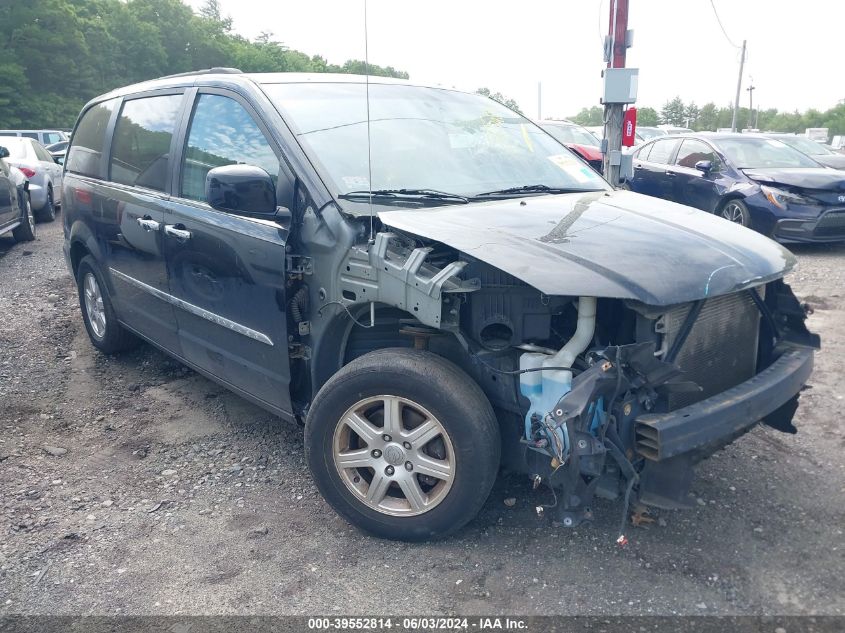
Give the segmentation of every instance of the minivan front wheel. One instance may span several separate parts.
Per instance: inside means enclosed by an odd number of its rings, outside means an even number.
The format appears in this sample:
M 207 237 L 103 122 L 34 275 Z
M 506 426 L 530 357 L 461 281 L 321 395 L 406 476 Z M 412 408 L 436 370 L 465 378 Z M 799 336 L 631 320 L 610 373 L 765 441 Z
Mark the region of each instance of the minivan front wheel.
M 446 537 L 476 516 L 493 486 L 498 469 L 500 453 L 498 424 L 488 400 L 475 382 L 449 361 L 429 352 L 404 349 L 390 349 L 374 351 L 353 361 L 330 379 L 317 394 L 306 420 L 306 449 L 308 462 L 316 484 L 327 501 L 341 515 L 361 529 L 381 537 L 404 540 L 423 540 Z
M 80 306 L 85 326 L 92 344 L 102 352 L 112 354 L 132 348 L 139 341 L 118 322 L 103 276 L 93 257 L 87 254 L 80 262 L 77 269 L 77 284 Z

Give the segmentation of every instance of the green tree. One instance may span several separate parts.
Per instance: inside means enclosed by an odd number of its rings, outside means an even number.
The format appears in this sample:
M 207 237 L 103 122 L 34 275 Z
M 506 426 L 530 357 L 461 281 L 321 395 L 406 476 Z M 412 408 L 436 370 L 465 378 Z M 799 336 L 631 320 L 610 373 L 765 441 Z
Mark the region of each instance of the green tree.
M 659 125 L 659 117 L 658 113 L 654 108 L 648 107 L 644 107 L 640 108 L 637 108 L 637 125 L 652 127 Z
M 693 102 L 692 102 L 684 107 L 684 127 L 694 127 L 697 123 L 698 118 L 700 113 L 700 110 L 697 105 Z
M 25 2 L 0 0 L 0 40 L 4 46 L 0 64 L 0 127 L 71 127 L 82 106 L 93 97 L 118 87 L 170 74 L 217 66 L 232 66 L 247 71 L 363 72 L 363 62 L 352 60 L 339 65 L 327 63 L 325 59 L 289 49 L 267 32 L 252 42 L 233 32 L 231 18 L 222 15 L 219 0 L 207 0 L 196 14 L 181 0 L 29 0 Z M 408 78 L 408 74 L 389 66 L 370 65 L 370 74 Z
M 575 115 L 568 118 L 579 125 L 588 126 L 597 126 L 603 124 L 604 116 L 604 109 L 599 106 L 594 106 L 587 108 L 583 108 Z M 639 112 L 638 114 L 638 123 L 639 121 Z
M 661 109 L 660 114 L 661 123 L 677 126 L 683 126 L 685 122 L 685 106 L 679 95 L 673 99 L 665 103 Z

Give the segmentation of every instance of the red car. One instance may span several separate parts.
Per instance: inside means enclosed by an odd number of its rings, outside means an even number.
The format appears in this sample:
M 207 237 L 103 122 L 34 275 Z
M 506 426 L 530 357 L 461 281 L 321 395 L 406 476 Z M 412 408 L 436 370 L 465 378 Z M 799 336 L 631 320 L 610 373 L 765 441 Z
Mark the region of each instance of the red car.
M 593 134 L 583 127 L 567 120 L 546 120 L 539 122 L 540 127 L 577 154 L 597 172 L 602 174 L 602 154 L 600 150 L 600 141 Z

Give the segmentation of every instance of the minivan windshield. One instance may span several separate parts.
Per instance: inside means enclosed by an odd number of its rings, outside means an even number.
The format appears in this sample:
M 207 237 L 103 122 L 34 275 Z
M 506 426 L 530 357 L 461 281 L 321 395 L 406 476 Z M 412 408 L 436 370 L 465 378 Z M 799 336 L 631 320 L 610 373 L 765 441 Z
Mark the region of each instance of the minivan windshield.
M 451 90 L 408 85 L 371 83 L 369 88 L 372 188 L 396 193 L 429 190 L 469 198 L 481 194 L 529 186 L 545 186 L 547 191 L 584 191 L 609 190 L 609 185 L 571 152 L 524 117 L 486 97 Z M 366 86 L 362 83 L 309 83 L 264 84 L 263 88 L 291 126 L 299 141 L 339 197 L 369 189 Z M 419 197 L 430 204 L 444 204 L 456 198 Z
M 820 166 L 817 162 L 801 152 L 775 139 L 754 137 L 737 137 L 721 139 L 717 141 L 719 147 L 736 166 L 741 169 L 784 168 L 816 168 Z

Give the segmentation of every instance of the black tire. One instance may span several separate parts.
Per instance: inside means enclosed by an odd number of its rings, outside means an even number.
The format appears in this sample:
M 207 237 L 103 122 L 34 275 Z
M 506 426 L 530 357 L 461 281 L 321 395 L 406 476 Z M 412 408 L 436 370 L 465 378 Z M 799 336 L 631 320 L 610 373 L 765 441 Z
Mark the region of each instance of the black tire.
M 382 538 L 416 541 L 444 538 L 459 529 L 476 516 L 489 495 L 498 471 L 501 450 L 498 423 L 489 401 L 475 382 L 455 365 L 441 357 L 429 352 L 401 348 L 377 350 L 356 359 L 336 373 L 319 391 L 308 413 L 305 428 L 305 450 L 312 476 L 325 499 L 338 513 L 360 529 Z M 343 417 L 355 404 L 372 397 L 398 397 L 409 401 L 400 417 L 414 415 L 413 404 L 427 410 L 446 432 L 434 440 L 433 444 L 449 439 L 454 469 L 450 486 L 433 507 L 413 516 L 393 516 L 370 506 L 354 493 L 335 465 L 336 430 L 344 428 Z M 397 477 L 407 477 L 401 466 L 402 457 L 397 463 Z M 401 494 L 404 490 L 392 483 L 386 490 Z M 414 457 L 409 449 L 404 471 Z M 425 480 L 425 475 L 412 473 L 417 482 Z M 388 460 L 388 448 L 384 447 L 384 459 Z
M 87 255 L 80 262 L 77 269 L 77 284 L 79 300 L 84 324 L 93 345 L 101 351 L 107 354 L 112 354 L 128 350 L 138 345 L 139 340 L 119 323 L 116 315 L 102 274 L 93 256 Z M 92 325 L 92 318 L 86 305 L 85 290 L 86 279 L 87 275 L 92 275 L 97 285 L 101 299 L 102 311 L 104 326 L 101 332 L 97 331 L 99 327 Z
M 724 219 L 746 227 L 751 227 L 751 217 L 748 208 L 742 200 L 736 198 L 732 198 L 723 202 L 718 209 L 717 214 Z
M 46 222 L 52 222 L 56 217 L 56 207 L 53 192 L 52 185 L 48 185 L 47 199 L 45 205 L 36 214 L 37 221 Z
M 20 197 L 20 204 L 22 208 L 22 213 L 21 224 L 13 230 L 13 236 L 17 242 L 33 241 L 36 237 L 36 231 L 34 215 L 31 206 L 28 193 L 23 193 Z

